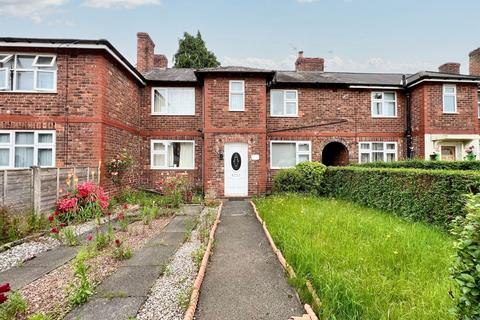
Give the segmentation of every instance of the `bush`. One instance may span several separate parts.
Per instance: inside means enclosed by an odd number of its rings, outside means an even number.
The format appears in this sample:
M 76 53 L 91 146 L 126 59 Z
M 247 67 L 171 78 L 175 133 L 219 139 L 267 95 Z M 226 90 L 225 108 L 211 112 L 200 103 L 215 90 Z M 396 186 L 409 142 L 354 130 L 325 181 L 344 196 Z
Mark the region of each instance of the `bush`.
M 466 209 L 467 213 L 465 217 L 457 217 L 452 229 L 452 233 L 456 238 L 455 247 L 456 251 L 455 260 L 451 269 L 452 276 L 459 287 L 459 296 L 457 299 L 457 304 L 455 311 L 457 318 L 467 320 L 480 318 L 480 195 L 470 195 Z
M 323 176 L 326 170 L 326 166 L 318 162 L 305 162 L 298 164 L 293 168 L 283 169 L 277 172 L 273 180 L 273 192 L 300 192 L 314 194 L 318 194 L 322 186 Z
M 480 174 L 476 172 L 437 170 L 403 169 L 351 167 L 329 167 L 325 173 L 324 182 L 324 193 L 328 196 L 347 199 L 367 206 L 384 210 L 414 221 L 423 221 L 447 228 L 456 216 L 465 216 L 466 193 L 477 193 L 480 187 Z
M 352 164 L 352 166 L 359 167 L 384 168 L 409 168 L 424 169 L 447 170 L 480 170 L 480 161 L 430 161 L 415 159 L 417 160 L 411 160 L 391 162 L 375 162 L 360 164 Z

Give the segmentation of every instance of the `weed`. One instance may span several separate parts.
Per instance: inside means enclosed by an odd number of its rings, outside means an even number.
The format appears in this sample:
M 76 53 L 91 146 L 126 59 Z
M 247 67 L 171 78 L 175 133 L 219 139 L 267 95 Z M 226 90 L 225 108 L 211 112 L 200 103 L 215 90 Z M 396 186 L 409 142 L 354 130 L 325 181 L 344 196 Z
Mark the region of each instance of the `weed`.
M 49 316 L 44 314 L 35 314 L 33 315 L 32 315 L 28 317 L 27 316 L 27 320 L 49 320 L 53 319 Z
M 25 312 L 27 309 L 27 304 L 26 302 L 19 292 L 13 292 L 8 295 L 8 300 L 0 305 L 0 320 L 11 320 L 16 319 L 18 315 Z
M 71 305 L 76 306 L 81 305 L 88 301 L 89 297 L 93 294 L 92 286 L 88 278 L 88 271 L 90 267 L 85 264 L 84 260 L 80 260 L 75 262 L 75 270 L 74 274 L 79 280 L 79 284 L 76 288 L 72 283 L 71 290 L 69 298 Z
M 125 260 L 130 259 L 132 255 L 132 249 L 124 245 L 122 241 L 118 239 L 116 239 L 115 242 L 115 247 L 112 253 L 112 255 L 115 259 L 120 260 Z
M 95 245 L 93 244 L 89 244 L 82 246 L 78 252 L 75 259 L 77 262 L 82 261 L 86 261 L 94 257 L 98 254 L 98 252 Z
M 67 228 L 63 228 L 60 232 L 60 235 L 63 243 L 69 246 L 77 246 L 79 243 L 78 239 L 73 229 L 74 228 L 65 227 Z
M 193 252 L 192 253 L 192 258 L 194 263 L 198 270 L 202 262 L 204 254 L 205 254 L 205 248 L 202 244 L 202 246 Z
M 182 309 L 182 310 L 186 311 L 190 303 L 190 300 L 193 289 L 193 287 L 190 287 L 187 291 L 182 293 L 178 294 L 177 298 L 179 305 Z

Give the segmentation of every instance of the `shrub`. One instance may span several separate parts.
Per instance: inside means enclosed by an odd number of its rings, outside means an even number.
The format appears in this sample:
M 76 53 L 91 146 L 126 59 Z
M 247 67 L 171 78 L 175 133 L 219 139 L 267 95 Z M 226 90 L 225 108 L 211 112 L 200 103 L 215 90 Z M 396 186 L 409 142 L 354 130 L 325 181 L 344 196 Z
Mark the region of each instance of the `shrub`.
M 0 305 L 0 320 L 11 320 L 16 319 L 18 315 L 25 312 L 27 308 L 27 304 L 19 292 L 12 292 L 6 297 L 6 292 L 10 291 L 10 287 L 6 283 L 8 290 L 0 290 L 1 294 Z M 5 288 L 5 285 L 0 286 Z
M 170 205 L 175 208 L 179 207 L 183 203 L 191 203 L 193 196 L 193 186 L 191 182 L 186 174 L 181 174 L 177 176 L 168 176 L 164 178 L 158 180 L 155 184 L 155 189 L 170 200 Z
M 106 163 L 106 167 L 108 175 L 114 184 L 119 184 L 122 180 L 123 176 L 134 163 L 133 158 L 124 147 L 114 158 Z
M 360 167 L 383 168 L 408 168 L 425 169 L 448 170 L 480 170 L 480 161 L 476 160 L 468 161 L 429 161 L 416 159 L 412 160 L 389 162 L 375 162 L 359 164 L 353 164 L 350 166 Z
M 305 162 L 298 164 L 293 168 L 283 169 L 277 172 L 273 180 L 273 192 L 301 192 L 305 193 L 318 194 L 322 186 L 323 176 L 326 170 L 326 166 L 318 162 Z
M 324 182 L 324 193 L 328 196 L 347 199 L 367 206 L 384 210 L 414 221 L 423 221 L 447 228 L 452 220 L 459 215 L 463 217 L 466 200 L 465 193 L 477 193 L 480 187 L 480 174 L 475 172 L 438 170 L 402 169 L 351 167 L 329 167 L 325 173 Z
M 470 195 L 466 209 L 467 213 L 465 217 L 457 217 L 452 229 L 452 233 L 456 238 L 455 246 L 456 252 L 455 259 L 451 270 L 452 276 L 459 287 L 459 294 L 455 311 L 457 318 L 467 320 L 480 318 L 480 195 Z

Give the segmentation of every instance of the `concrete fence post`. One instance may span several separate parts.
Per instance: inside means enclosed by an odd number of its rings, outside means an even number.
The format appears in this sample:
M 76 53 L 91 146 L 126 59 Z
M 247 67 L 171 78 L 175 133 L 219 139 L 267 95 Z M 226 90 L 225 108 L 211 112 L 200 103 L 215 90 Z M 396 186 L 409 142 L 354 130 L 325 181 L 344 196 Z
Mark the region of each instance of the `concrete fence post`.
M 56 200 L 58 201 L 60 194 L 60 168 L 57 167 L 56 170 Z
M 5 205 L 6 201 L 7 193 L 7 187 L 8 175 L 7 170 L 4 170 L 3 173 L 3 190 L 2 205 Z
M 36 166 L 31 166 L 32 172 L 32 178 L 33 200 L 33 207 L 34 211 L 36 214 L 40 214 L 41 206 L 41 184 L 40 167 Z

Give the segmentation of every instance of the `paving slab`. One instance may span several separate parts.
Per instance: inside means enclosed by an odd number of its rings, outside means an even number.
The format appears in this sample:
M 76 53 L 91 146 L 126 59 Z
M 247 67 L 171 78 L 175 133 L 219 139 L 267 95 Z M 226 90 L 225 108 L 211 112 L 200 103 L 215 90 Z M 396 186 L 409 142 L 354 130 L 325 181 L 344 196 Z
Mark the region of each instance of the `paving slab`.
M 175 216 L 171 222 L 161 231 L 161 233 L 152 239 L 142 248 L 134 253 L 132 258 L 123 262 L 119 269 L 101 283 L 97 289 L 97 293 L 84 305 L 70 312 L 65 319 L 126 319 L 136 315 L 141 306 L 146 299 L 151 287 L 159 277 L 163 271 L 163 267 L 168 264 L 171 258 L 183 242 L 186 228 L 192 217 L 183 215 L 184 216 Z M 107 301 L 104 297 L 115 297 Z M 196 212 L 200 213 L 200 209 Z
M 53 269 L 48 266 L 39 266 L 35 267 L 23 266 L 18 266 L 5 271 L 0 274 L 0 283 L 10 283 L 11 289 L 17 290 L 27 285 L 48 273 Z
M 202 285 L 200 297 L 195 319 L 200 320 L 249 319 L 247 320 L 287 319 L 292 316 L 304 314 L 304 310 L 294 290 L 289 285 L 283 270 L 271 248 L 261 226 L 256 219 L 252 208 L 249 202 L 245 201 L 226 201 L 223 206 L 221 220 L 217 230 L 213 255 L 207 269 L 206 276 Z

